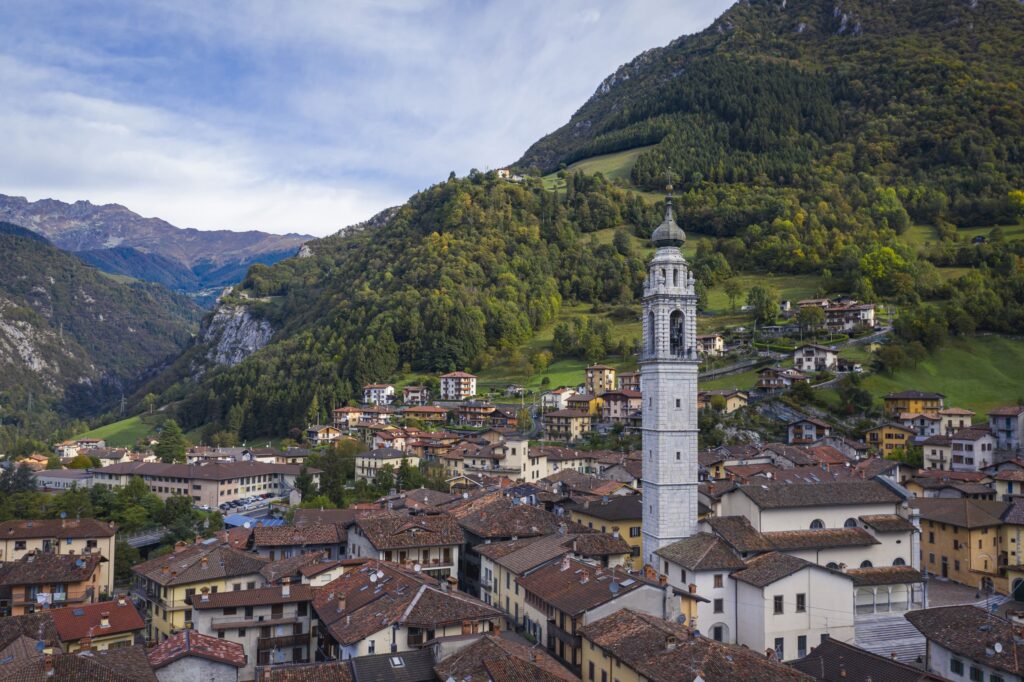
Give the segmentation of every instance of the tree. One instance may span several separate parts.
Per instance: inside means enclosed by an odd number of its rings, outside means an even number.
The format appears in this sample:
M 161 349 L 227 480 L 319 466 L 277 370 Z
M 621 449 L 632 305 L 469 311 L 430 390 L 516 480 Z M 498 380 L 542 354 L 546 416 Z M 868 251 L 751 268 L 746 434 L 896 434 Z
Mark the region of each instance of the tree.
M 48 458 L 46 468 L 48 470 L 58 470 L 62 468 L 61 460 L 59 456 L 55 454 L 51 454 Z
M 401 490 L 409 490 L 418 488 L 422 485 L 423 477 L 418 467 L 414 466 L 405 458 L 403 458 L 397 471 L 396 480 L 396 487 Z
M 296 477 L 294 484 L 295 489 L 300 493 L 302 501 L 315 495 L 315 491 L 312 477 L 308 472 L 307 468 L 304 464 L 300 469 L 299 473 Z
M 23 464 L 15 464 L 4 471 L 0 478 L 0 493 L 13 494 L 24 492 L 34 492 L 37 488 L 35 479 L 30 468 Z
M 305 509 L 333 509 L 338 507 L 336 505 L 328 496 L 321 494 L 308 498 L 309 499 L 304 498 L 300 503 L 299 507 Z
M 751 307 L 755 320 L 763 324 L 769 324 L 774 323 L 779 309 L 779 295 L 777 290 L 773 287 L 762 285 L 756 285 L 749 290 L 747 298 L 747 302 Z
M 147 393 L 144 397 L 142 402 L 144 407 L 149 414 L 152 414 L 157 400 L 157 396 L 152 393 Z
M 737 279 L 734 278 L 726 280 L 723 286 L 723 289 L 729 301 L 730 310 L 735 313 L 737 301 L 740 300 L 743 294 L 743 287 Z
M 184 462 L 187 443 L 179 426 L 175 420 L 169 419 L 164 422 L 159 441 L 153 450 L 163 463 Z
M 95 513 L 90 494 L 88 489 L 74 487 L 54 497 L 54 511 L 58 514 L 62 512 L 71 518 L 95 518 Z
M 518 429 L 523 432 L 530 432 L 534 427 L 534 421 L 530 412 L 527 408 L 518 410 L 517 417 Z
M 84 454 L 78 454 L 68 465 L 68 469 L 87 469 L 94 466 L 92 459 L 88 456 Z
M 374 479 L 374 487 L 383 494 L 385 494 L 395 487 L 395 476 L 394 467 L 389 464 L 377 470 Z
M 115 581 L 119 584 L 127 584 L 132 579 L 133 573 L 132 568 L 141 561 L 140 551 L 123 540 L 117 540 L 115 544 L 115 563 L 114 567 L 115 575 Z
M 800 307 L 797 317 L 798 324 L 803 331 L 809 333 L 814 333 L 824 325 L 825 315 L 824 311 L 821 307 L 814 305 Z

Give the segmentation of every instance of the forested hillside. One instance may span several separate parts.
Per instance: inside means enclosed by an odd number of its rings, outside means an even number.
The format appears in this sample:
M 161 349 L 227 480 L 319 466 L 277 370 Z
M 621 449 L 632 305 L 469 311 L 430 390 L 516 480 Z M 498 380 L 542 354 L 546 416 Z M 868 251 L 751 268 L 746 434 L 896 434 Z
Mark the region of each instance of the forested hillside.
M 645 146 L 631 168 L 630 181 L 648 191 L 663 186 L 668 174 L 682 192 L 683 222 L 691 230 L 730 239 L 723 247 L 733 265 L 807 271 L 821 268 L 829 253 L 842 249 L 859 226 L 872 221 L 902 232 L 912 221 L 961 225 L 993 225 L 1016 220 L 1008 193 L 1024 184 L 1024 90 L 1020 87 L 1024 57 L 1024 5 L 1015 0 L 921 2 L 856 0 L 753 0 L 736 4 L 705 31 L 643 54 L 608 77 L 566 125 L 534 144 L 516 165 L 548 172 L 578 159 Z
M 628 250 L 590 240 L 585 233 L 622 224 L 647 225 L 658 220 L 656 213 L 637 196 L 597 179 L 578 176 L 570 199 L 544 190 L 537 181 L 520 184 L 500 180 L 492 173 L 445 181 L 414 196 L 383 225 L 311 242 L 312 257 L 288 259 L 272 266 L 254 266 L 228 303 L 246 302 L 253 315 L 269 320 L 275 330 L 271 344 L 235 367 L 208 368 L 205 348 L 198 346 L 179 360 L 176 368 L 149 389 L 164 391 L 164 400 L 181 399 L 178 414 L 187 427 L 223 421 L 234 405 L 245 407 L 241 436 L 283 433 L 303 423 L 314 394 L 320 406 L 329 407 L 355 397 L 365 382 L 386 380 L 403 369 L 430 372 L 482 367 L 529 339 L 537 328 L 556 317 L 563 300 L 629 303 L 639 294 L 644 272 L 644 259 Z M 198 382 L 193 378 L 198 370 L 208 370 Z
M 168 362 L 187 345 L 203 312 L 189 300 L 152 283 L 120 283 L 61 251 L 35 233 L 7 223 L 0 223 L 0 407 L 0 450 L 10 446 L 16 434 L 48 435 L 62 418 L 92 415 L 111 407 L 123 392 L 130 392 L 148 370 L 163 362 Z

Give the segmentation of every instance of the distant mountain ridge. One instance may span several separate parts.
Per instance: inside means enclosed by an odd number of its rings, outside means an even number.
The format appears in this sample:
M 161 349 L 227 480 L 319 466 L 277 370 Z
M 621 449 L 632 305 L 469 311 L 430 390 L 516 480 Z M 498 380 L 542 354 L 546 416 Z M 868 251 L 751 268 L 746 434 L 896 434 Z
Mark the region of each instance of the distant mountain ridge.
M 182 351 L 197 330 L 202 311 L 188 298 L 147 282 L 120 283 L 57 248 L 37 233 L 0 221 L 0 259 L 3 275 L 0 279 L 0 401 L 7 419 L 37 421 L 49 410 L 64 416 L 90 416 L 108 408 L 147 375 Z
M 145 218 L 118 204 L 95 205 L 87 201 L 68 203 L 52 199 L 31 202 L 23 197 L 0 195 L 0 219 L 29 229 L 42 235 L 59 248 L 80 254 L 84 261 L 107 272 L 160 283 L 178 291 L 212 298 L 220 288 L 239 282 L 252 263 L 273 263 L 295 254 L 300 246 L 313 237 L 296 234 L 277 235 L 258 231 L 202 230 L 177 227 L 160 218 Z

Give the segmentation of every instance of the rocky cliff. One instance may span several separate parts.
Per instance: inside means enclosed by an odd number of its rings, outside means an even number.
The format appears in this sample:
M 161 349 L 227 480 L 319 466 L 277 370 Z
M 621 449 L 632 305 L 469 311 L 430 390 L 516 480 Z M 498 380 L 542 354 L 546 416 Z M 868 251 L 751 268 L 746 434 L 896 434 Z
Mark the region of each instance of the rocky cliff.
M 270 341 L 274 330 L 268 321 L 254 316 L 247 306 L 239 304 L 221 304 L 203 325 L 200 342 L 209 346 L 205 360 L 214 365 L 235 365 L 262 348 Z

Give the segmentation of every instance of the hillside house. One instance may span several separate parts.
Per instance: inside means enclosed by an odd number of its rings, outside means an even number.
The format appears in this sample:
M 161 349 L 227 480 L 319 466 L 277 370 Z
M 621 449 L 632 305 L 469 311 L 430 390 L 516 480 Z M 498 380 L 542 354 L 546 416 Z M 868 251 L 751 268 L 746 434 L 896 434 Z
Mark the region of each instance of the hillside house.
M 793 354 L 794 367 L 801 372 L 810 373 L 826 371 L 833 372 L 838 370 L 839 353 L 836 348 L 815 344 L 806 344 L 797 348 Z
M 901 425 L 914 431 L 919 438 L 927 438 L 942 434 L 942 430 L 943 418 L 936 413 L 908 413 L 900 413 L 896 421 Z
M 640 372 L 623 372 L 618 374 L 618 388 L 620 389 L 640 391 L 642 390 L 641 383 L 641 377 Z
M 994 461 L 994 453 L 997 443 L 996 439 L 986 426 L 962 428 L 950 436 L 952 471 L 976 471 L 992 465 Z
M 616 386 L 616 369 L 607 365 L 596 364 L 587 367 L 585 371 L 585 392 L 595 396 L 599 396 L 607 391 L 615 390 Z
M 100 591 L 112 595 L 114 586 L 114 574 L 113 569 L 116 556 L 115 536 L 117 528 L 113 522 L 105 522 L 90 518 L 81 519 L 11 520 L 0 523 L 0 562 L 20 561 L 31 553 L 87 556 L 97 554 L 107 559 L 99 565 Z
M 642 395 L 639 391 L 625 390 L 606 391 L 601 397 L 604 401 L 601 410 L 601 421 L 608 423 L 625 423 L 629 415 L 639 410 L 642 406 Z
M 901 413 L 936 413 L 944 408 L 944 395 L 938 393 L 910 390 L 887 394 L 884 398 L 884 407 L 885 413 L 893 418 L 898 418 Z
M 433 578 L 457 580 L 460 548 L 464 541 L 462 530 L 454 518 L 448 514 L 384 512 L 358 518 L 349 531 L 348 558 L 370 558 L 405 565 L 411 570 L 417 565 L 420 572 Z
M 588 393 L 572 395 L 567 401 L 568 407 L 567 409 L 585 412 L 595 419 L 599 419 L 604 402 L 603 397 Z
M 696 335 L 696 347 L 699 354 L 710 357 L 719 357 L 725 354 L 725 344 L 724 337 L 718 333 L 711 333 L 713 334 Z
M 440 396 L 441 400 L 452 401 L 458 401 L 465 400 L 477 394 L 477 376 L 461 371 L 455 371 L 440 376 Z
M 327 425 L 310 425 L 306 431 L 306 438 L 314 446 L 332 443 L 341 439 L 343 435 L 339 429 L 333 426 Z
M 758 380 L 755 387 L 758 391 L 770 394 L 780 392 L 790 388 L 796 383 L 809 383 L 810 379 L 807 375 L 795 369 L 777 367 L 763 368 L 758 373 Z
M 568 408 L 568 399 L 577 393 L 574 389 L 566 387 L 562 387 L 545 393 L 541 396 L 541 406 L 543 410 L 560 410 Z
M 709 408 L 712 406 L 712 401 L 715 396 L 721 396 L 725 402 L 724 413 L 729 414 L 747 405 L 749 401 L 749 392 L 734 388 L 732 389 L 715 389 L 698 392 L 698 410 Z
M 1024 434 L 1024 406 L 1014 405 L 994 409 L 988 413 L 988 423 L 990 431 L 996 439 L 996 446 L 999 450 L 1012 451 L 1020 451 L 1022 446 L 1022 434 Z
M 430 393 L 428 387 L 421 385 L 410 385 L 404 387 L 402 391 L 402 401 L 407 406 L 420 406 L 427 405 L 430 400 Z
M 405 408 L 402 412 L 403 416 L 408 419 L 414 419 L 429 424 L 444 424 L 448 418 L 448 413 L 445 408 L 437 406 L 422 405 L 420 406 L 414 406 Z
M 53 606 L 61 607 L 96 602 L 105 588 L 100 579 L 100 564 L 108 561 L 98 553 L 81 556 L 70 554 L 50 554 L 34 550 L 24 555 L 20 560 L 0 564 L 0 616 L 18 616 Z
M 895 423 L 886 423 L 871 429 L 865 433 L 865 442 L 884 455 L 898 448 L 908 448 L 916 434 L 914 430 Z
M 544 414 L 542 419 L 546 438 L 571 442 L 578 440 L 586 433 L 590 431 L 592 417 L 588 412 L 572 409 L 554 411 Z
M 363 403 L 371 405 L 384 406 L 389 405 L 395 400 L 395 389 L 393 385 L 389 384 L 375 384 L 364 385 L 363 390 Z
M 356 456 L 356 465 L 355 476 L 356 480 L 373 481 L 380 470 L 387 466 L 391 467 L 394 473 L 398 471 L 403 461 L 408 462 L 408 466 L 419 468 L 420 461 L 416 456 L 394 448 L 385 447 L 361 453 Z
M 949 407 L 940 410 L 936 413 L 942 418 L 941 430 L 941 434 L 945 435 L 949 435 L 958 430 L 972 425 L 972 420 L 976 413 L 968 409 L 953 407 Z

